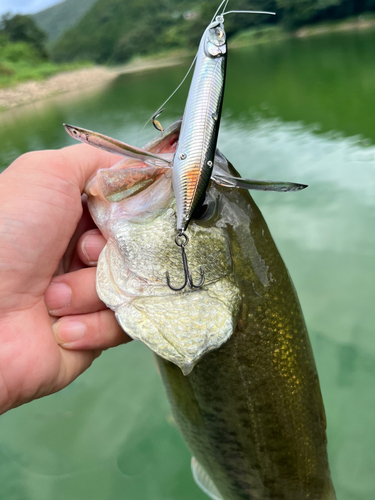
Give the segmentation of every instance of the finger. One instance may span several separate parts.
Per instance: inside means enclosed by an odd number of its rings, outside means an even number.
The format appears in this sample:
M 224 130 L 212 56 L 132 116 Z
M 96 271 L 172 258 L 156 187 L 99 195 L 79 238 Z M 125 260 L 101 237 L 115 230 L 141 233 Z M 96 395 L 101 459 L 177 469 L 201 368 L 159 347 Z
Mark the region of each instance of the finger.
M 84 144 L 75 145 L 60 149 L 63 159 L 64 166 L 68 166 L 71 177 L 76 183 L 82 193 L 87 182 L 96 172 L 100 168 L 109 168 L 118 162 L 122 160 L 122 157 L 111 153 L 106 152 Z
M 60 318 L 52 327 L 57 343 L 67 349 L 81 350 L 96 349 L 105 349 L 129 342 L 131 339 L 122 329 L 117 322 L 114 313 L 107 309 L 106 310 L 84 315 L 79 315 Z
M 49 392 L 56 392 L 64 388 L 90 367 L 94 360 L 101 354 L 101 350 L 70 351 L 62 347 L 60 348 L 61 360 L 61 364 L 59 374 L 55 383 L 51 391 Z
M 42 295 L 51 276 L 55 273 L 82 216 L 81 194 L 88 179 L 100 168 L 108 168 L 119 161 L 119 157 L 85 145 L 77 145 L 62 150 L 33 152 L 21 156 L 1 174 L 0 193 L 1 204 L 6 212 L 4 231 L 7 231 L 5 251 L 13 254 L 7 259 L 11 263 L 5 273 L 5 277 L 9 290 L 23 290 L 27 287 L 36 296 Z
M 99 298 L 96 291 L 96 268 L 87 268 L 54 277 L 51 283 L 47 288 L 44 297 L 47 309 L 52 316 L 63 316 L 75 314 L 82 314 L 94 312 L 105 309 L 105 305 Z
M 79 144 L 56 150 L 50 150 L 27 153 L 18 158 L 11 166 L 11 170 L 22 168 L 24 171 L 28 170 L 38 174 L 51 175 L 62 178 L 79 188 L 80 192 L 82 193 L 87 182 L 96 172 L 100 168 L 109 168 L 121 160 L 122 158 L 117 155 L 100 150 L 84 144 Z M 34 167 L 37 162 L 37 168 Z
M 106 240 L 98 229 L 93 229 L 83 234 L 80 238 L 77 245 L 77 253 L 81 261 L 86 265 L 96 265 L 100 254 L 106 244 Z
M 55 276 L 75 271 L 84 267 L 83 263 L 77 250 L 77 246 L 81 236 L 90 230 L 97 228 L 89 212 L 87 205 L 87 199 L 86 195 L 82 195 L 82 207 L 83 211 L 82 216 L 64 254 L 55 273 Z
M 70 272 L 75 271 L 83 267 L 82 262 L 78 253 L 77 248 L 78 243 L 81 237 L 85 233 L 90 230 L 97 229 L 97 227 L 92 218 L 87 205 L 87 196 L 83 194 L 82 199 L 82 203 L 83 213 L 81 219 L 71 240 L 67 250 L 64 257 L 65 265 L 66 272 Z

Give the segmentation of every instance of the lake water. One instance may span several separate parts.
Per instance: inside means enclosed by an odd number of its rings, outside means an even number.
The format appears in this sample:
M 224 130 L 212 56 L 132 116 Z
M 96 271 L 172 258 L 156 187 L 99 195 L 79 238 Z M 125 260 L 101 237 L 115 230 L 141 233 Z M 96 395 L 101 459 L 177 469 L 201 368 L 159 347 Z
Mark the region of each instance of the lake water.
M 310 185 L 306 191 L 291 194 L 254 193 L 293 279 L 301 301 L 316 357 L 328 421 L 329 455 L 333 479 L 339 500 L 368 500 L 375 497 L 375 195 L 375 32 L 363 32 L 296 40 L 235 50 L 229 53 L 227 82 L 219 147 L 244 177 L 301 182 Z M 64 391 L 12 411 L 0 418 L 0 497 L 9 500 L 203 500 L 207 497 L 197 489 L 190 475 L 190 455 L 174 424 L 151 354 L 143 345 L 134 342 L 102 354 L 90 370 Z M 20 154 L 30 150 L 63 147 L 73 142 L 65 133 L 61 124 L 65 122 L 93 129 L 135 145 L 142 125 L 179 83 L 186 69 L 184 65 L 146 73 L 123 75 L 103 90 L 78 95 L 65 95 L 54 100 L 0 115 L 0 168 L 5 167 Z M 167 107 L 160 119 L 166 125 L 182 114 L 188 88 L 186 84 Z M 150 125 L 138 142 L 139 146 L 155 134 Z

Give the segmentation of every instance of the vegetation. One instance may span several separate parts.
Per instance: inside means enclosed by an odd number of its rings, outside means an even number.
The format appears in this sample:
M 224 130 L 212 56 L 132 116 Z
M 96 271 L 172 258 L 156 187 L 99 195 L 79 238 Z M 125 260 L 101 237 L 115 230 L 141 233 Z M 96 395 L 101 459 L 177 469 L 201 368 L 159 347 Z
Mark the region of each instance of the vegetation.
M 39 28 L 29 16 L 19 15 L 11 16 L 10 14 L 6 14 L 1 18 L 0 25 L 0 32 L 4 40 L 8 40 L 10 42 L 20 42 L 28 45 L 33 54 L 45 59 L 47 56 L 44 46 L 46 35 L 44 31 Z
M 53 57 L 58 61 L 70 61 L 80 58 L 89 59 L 98 63 L 122 63 L 136 55 L 151 54 L 167 49 L 196 47 L 202 33 L 218 5 L 218 0 L 206 0 L 198 2 L 193 0 L 137 0 L 98 0 L 77 25 L 65 32 L 53 49 Z M 277 12 L 277 17 L 267 17 L 263 15 L 235 15 L 226 17 L 226 30 L 229 37 L 247 29 L 247 40 L 257 38 L 260 32 L 263 40 L 280 38 L 280 33 L 297 28 L 307 23 L 316 23 L 325 20 L 336 20 L 359 14 L 363 12 L 375 10 L 375 0 L 236 0 L 234 8 L 240 10 L 269 10 Z M 259 30 L 258 26 L 267 27 Z
M 12 17 L 7 15 L 1 18 L 0 23 L 0 87 L 8 86 L 18 82 L 32 79 L 37 80 L 43 79 L 54 74 L 62 71 L 74 69 L 83 65 L 79 62 L 63 64 L 58 64 L 49 60 L 44 45 L 46 39 L 46 35 L 35 23 L 29 16 L 17 15 Z
M 280 9 L 283 23 L 286 28 L 297 28 L 304 24 L 330 20 L 341 19 L 351 16 L 358 15 L 364 12 L 369 12 L 375 10 L 375 0 L 276 0 L 276 6 Z
M 49 8 L 35 14 L 31 16 L 37 25 L 47 34 L 48 40 L 48 44 L 53 41 L 58 39 L 67 29 L 77 24 L 97 0 L 66 0 Z
M 4 16 L 0 21 L 0 86 L 22 80 L 43 78 L 59 71 L 83 65 L 78 61 L 84 60 L 102 64 L 116 64 L 125 62 L 135 56 L 150 55 L 177 49 L 195 50 L 202 33 L 219 4 L 219 0 L 79 0 L 66 0 L 31 17 L 22 15 Z M 230 8 L 238 10 L 264 10 L 277 12 L 277 16 L 251 15 L 233 15 L 226 18 L 225 26 L 228 37 L 235 37 L 236 43 L 241 44 L 283 39 L 287 34 L 305 25 L 312 26 L 317 23 L 334 23 L 341 19 L 375 11 L 375 0 L 230 0 Z M 52 40 L 62 34 L 51 46 Z M 48 30 L 48 35 L 40 26 Z M 53 61 L 49 60 L 48 51 Z

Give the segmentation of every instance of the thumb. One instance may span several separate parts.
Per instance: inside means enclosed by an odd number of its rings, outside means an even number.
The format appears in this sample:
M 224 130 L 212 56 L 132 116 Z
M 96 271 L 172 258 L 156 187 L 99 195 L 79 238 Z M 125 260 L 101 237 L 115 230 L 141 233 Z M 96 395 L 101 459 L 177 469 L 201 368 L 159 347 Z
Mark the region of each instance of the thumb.
M 109 168 L 118 162 L 123 158 L 120 156 L 106 152 L 84 144 L 75 145 L 67 147 L 60 150 L 61 156 L 55 167 L 60 168 L 59 162 L 63 162 L 65 174 L 75 183 L 82 193 L 87 182 L 95 173 L 99 168 Z
M 20 157 L 0 175 L 0 197 L 1 201 L 0 220 L 0 259 L 2 272 L 2 282 L 0 288 L 0 299 L 2 290 L 7 297 L 28 291 L 35 296 L 42 294 L 65 251 L 82 215 L 81 194 L 88 179 L 100 168 L 108 168 L 118 161 L 119 157 L 103 151 L 99 151 L 87 145 L 76 145 L 59 150 L 53 150 L 28 153 Z

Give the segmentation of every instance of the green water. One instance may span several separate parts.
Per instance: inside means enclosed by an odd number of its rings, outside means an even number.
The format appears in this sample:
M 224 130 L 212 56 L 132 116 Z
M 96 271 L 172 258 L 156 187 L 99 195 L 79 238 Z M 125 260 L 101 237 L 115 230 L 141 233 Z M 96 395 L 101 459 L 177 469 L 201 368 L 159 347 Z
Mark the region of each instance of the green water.
M 309 189 L 291 194 L 255 193 L 255 198 L 263 213 L 292 276 L 302 304 L 315 353 L 328 420 L 329 453 L 333 479 L 339 500 L 368 500 L 375 497 L 375 293 L 375 119 L 375 32 L 368 32 L 291 41 L 230 52 L 225 100 L 219 146 L 243 176 L 308 183 Z M 0 418 L 0 497 L 9 500 L 203 500 L 207 498 L 194 485 L 189 469 L 190 455 L 175 426 L 151 354 L 143 345 L 135 342 L 104 353 L 87 373 L 62 392 L 9 412 Z M 104 90 L 77 95 L 71 95 L 0 115 L 0 168 L 6 166 L 19 155 L 30 150 L 63 147 L 73 142 L 62 129 L 62 122 L 83 126 L 135 144 L 138 133 L 144 122 L 173 90 L 183 76 L 186 66 L 122 76 Z M 186 86 L 173 100 L 161 118 L 166 125 L 182 114 L 187 90 Z M 155 134 L 152 128 L 147 128 L 139 145 Z

